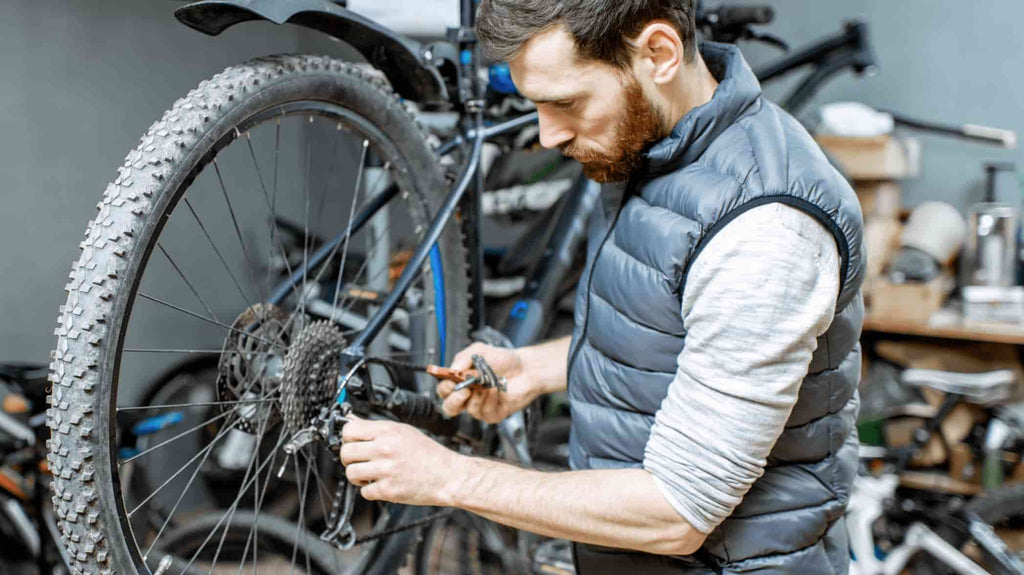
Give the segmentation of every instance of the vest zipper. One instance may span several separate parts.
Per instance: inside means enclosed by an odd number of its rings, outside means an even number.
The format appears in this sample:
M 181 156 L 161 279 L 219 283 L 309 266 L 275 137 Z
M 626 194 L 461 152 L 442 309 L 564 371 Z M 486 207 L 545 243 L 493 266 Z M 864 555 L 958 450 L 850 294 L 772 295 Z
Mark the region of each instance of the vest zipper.
M 620 214 L 631 195 L 635 184 L 636 178 L 630 178 L 624 190 L 622 198 L 609 228 L 598 247 L 591 265 L 587 280 L 586 306 L 586 310 L 583 327 L 579 338 L 569 360 L 567 367 L 567 391 L 571 377 L 571 371 L 577 356 L 585 340 L 589 322 L 589 318 L 591 310 L 591 292 L 592 280 L 595 268 L 605 244 L 613 232 L 618 221 Z

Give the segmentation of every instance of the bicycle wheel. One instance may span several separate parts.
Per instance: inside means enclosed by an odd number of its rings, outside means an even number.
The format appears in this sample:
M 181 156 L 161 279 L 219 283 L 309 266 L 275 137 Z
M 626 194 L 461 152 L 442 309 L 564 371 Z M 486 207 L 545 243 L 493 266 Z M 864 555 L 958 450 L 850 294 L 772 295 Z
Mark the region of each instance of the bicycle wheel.
M 51 367 L 49 466 L 53 473 L 53 499 L 63 543 L 81 572 L 149 573 L 148 552 L 158 548 L 176 512 L 186 505 L 180 524 L 203 514 L 183 503 L 218 443 L 239 430 L 251 436 L 249 457 L 238 470 L 236 494 L 208 509 L 220 518 L 185 563 L 218 559 L 234 519 L 241 511 L 255 513 L 249 538 L 235 559 L 240 571 L 260 547 L 258 521 L 264 494 L 290 481 L 300 510 L 291 520 L 305 533 L 331 504 L 328 488 L 320 484 L 320 447 L 314 442 L 289 459 L 279 448 L 318 409 L 333 402 L 339 351 L 400 273 L 446 193 L 443 175 L 419 125 L 378 74 L 322 55 L 270 56 L 228 69 L 189 93 L 148 130 L 106 191 L 69 277 L 67 302 L 61 309 Z M 444 295 L 467 293 L 467 255 L 457 225 L 446 228 L 401 307 L 367 351 L 378 356 L 397 355 L 414 362 L 446 362 L 469 341 L 467 298 Z M 217 395 L 214 399 L 159 406 L 140 404 L 141 383 L 181 354 L 217 356 Z M 141 410 L 147 414 L 183 412 L 203 414 L 195 424 L 128 457 L 118 457 L 119 415 Z M 349 573 L 392 573 L 404 559 L 414 533 L 405 532 L 346 551 L 340 570 Z M 142 501 L 127 501 L 123 470 L 148 460 L 185 461 Z M 373 526 L 397 526 L 426 512 L 420 508 L 373 504 Z M 277 222 L 287 218 L 303 230 L 302 251 L 283 249 Z M 159 529 L 140 527 L 134 516 L 146 513 L 151 502 L 167 515 Z M 312 261 L 322 238 L 339 238 L 318 264 L 297 275 L 295 263 Z M 383 196 L 388 199 L 361 229 L 352 217 Z M 274 298 L 282 278 L 273 271 L 283 266 L 292 295 Z M 424 389 L 426 382 L 419 379 L 400 383 Z

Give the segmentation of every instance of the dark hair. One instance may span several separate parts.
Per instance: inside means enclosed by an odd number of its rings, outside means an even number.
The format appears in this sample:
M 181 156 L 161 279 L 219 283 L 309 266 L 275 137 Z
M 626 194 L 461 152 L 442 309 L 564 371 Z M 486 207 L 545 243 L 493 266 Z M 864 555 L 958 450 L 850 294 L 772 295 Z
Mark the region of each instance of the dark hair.
M 476 30 L 487 57 L 496 61 L 507 61 L 514 58 L 531 37 L 562 24 L 574 40 L 578 57 L 606 62 L 620 69 L 627 69 L 631 61 L 631 49 L 626 40 L 637 36 L 648 23 L 657 19 L 668 20 L 679 33 L 683 44 L 685 62 L 692 62 L 696 52 L 694 0 L 482 0 L 477 17 Z

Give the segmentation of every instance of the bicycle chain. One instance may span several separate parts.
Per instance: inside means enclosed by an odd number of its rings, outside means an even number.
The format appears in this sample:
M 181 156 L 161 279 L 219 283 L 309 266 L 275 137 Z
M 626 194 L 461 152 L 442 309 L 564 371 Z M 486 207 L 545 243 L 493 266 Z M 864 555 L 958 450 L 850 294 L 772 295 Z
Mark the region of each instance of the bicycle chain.
M 397 533 L 418 528 L 454 513 L 454 509 L 443 509 L 411 522 L 385 529 L 360 537 L 355 537 L 355 532 L 349 520 L 355 498 L 355 486 L 347 481 L 339 481 L 335 492 L 334 503 L 328 517 L 327 528 L 320 537 L 341 550 L 346 550 L 362 544 L 391 536 Z M 344 522 L 340 521 L 344 512 Z
M 327 529 L 320 535 L 321 539 L 343 550 L 372 541 L 391 536 L 397 533 L 417 528 L 452 514 L 455 509 L 443 509 L 411 522 L 386 529 L 361 537 L 356 537 L 350 521 L 355 495 L 355 486 L 346 480 L 338 481 L 327 523 Z M 485 387 L 496 387 L 505 392 L 505 382 L 503 378 L 498 377 L 483 358 L 479 356 L 473 356 L 473 363 L 479 375 L 478 383 Z M 398 369 L 427 372 L 430 366 L 386 358 L 368 356 L 361 359 L 362 364 L 375 364 Z M 320 418 L 325 424 L 324 429 L 332 429 L 331 414 L 321 412 Z
M 454 509 L 442 509 L 417 520 L 386 529 L 360 537 L 355 537 L 350 523 L 351 507 L 354 500 L 354 485 L 344 480 L 338 483 L 327 524 L 327 528 L 321 536 L 322 539 L 343 550 L 369 542 L 388 537 L 401 532 L 415 529 L 452 514 Z M 422 372 L 427 372 L 430 366 L 392 359 L 369 356 L 362 358 L 362 363 L 380 365 L 387 367 Z M 496 382 L 498 378 L 493 376 L 493 371 L 486 368 Z

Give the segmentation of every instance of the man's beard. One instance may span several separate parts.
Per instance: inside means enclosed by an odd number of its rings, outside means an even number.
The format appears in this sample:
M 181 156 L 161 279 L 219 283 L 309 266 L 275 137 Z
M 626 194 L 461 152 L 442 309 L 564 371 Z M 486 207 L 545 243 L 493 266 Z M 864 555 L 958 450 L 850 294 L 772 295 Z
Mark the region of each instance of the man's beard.
M 661 139 L 665 123 L 662 114 L 645 95 L 635 78 L 630 77 L 624 87 L 625 106 L 614 129 L 612 152 L 605 153 L 583 148 L 577 145 L 575 140 L 562 147 L 562 153 L 580 162 L 587 177 L 599 183 L 606 183 L 626 180 L 630 174 L 639 168 L 643 151 L 648 144 Z

